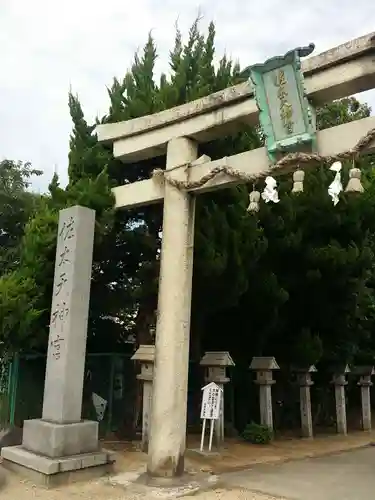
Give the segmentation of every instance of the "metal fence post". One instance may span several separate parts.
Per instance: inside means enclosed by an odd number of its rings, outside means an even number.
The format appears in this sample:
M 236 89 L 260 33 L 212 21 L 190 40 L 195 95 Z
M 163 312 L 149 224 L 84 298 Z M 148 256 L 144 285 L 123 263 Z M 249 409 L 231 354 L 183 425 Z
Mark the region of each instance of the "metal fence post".
M 9 423 L 12 428 L 15 424 L 16 403 L 18 382 L 19 376 L 19 361 L 20 361 L 18 353 L 15 353 L 11 364 L 10 375 L 9 387 L 10 391 L 9 414 Z
M 115 367 L 115 363 L 116 355 L 112 354 L 110 358 L 110 379 L 109 383 L 108 404 L 108 410 L 107 429 L 107 433 L 110 433 L 112 430 L 113 407 L 113 391 L 114 381 Z

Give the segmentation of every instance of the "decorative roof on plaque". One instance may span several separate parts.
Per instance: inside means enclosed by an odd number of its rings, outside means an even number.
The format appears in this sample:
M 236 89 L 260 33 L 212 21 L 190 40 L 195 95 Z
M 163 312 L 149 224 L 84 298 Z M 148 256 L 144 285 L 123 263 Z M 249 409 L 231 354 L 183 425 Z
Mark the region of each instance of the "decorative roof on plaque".
M 250 365 L 250 369 L 255 370 L 276 370 L 280 369 L 279 365 L 277 363 L 275 358 L 273 357 L 253 357 Z
M 259 119 L 262 130 L 265 136 L 265 145 L 271 162 L 275 163 L 282 154 L 304 150 L 314 151 L 316 144 L 316 119 L 314 110 L 307 99 L 300 59 L 311 54 L 315 47 L 313 43 L 308 46 L 291 50 L 283 56 L 277 56 L 269 59 L 264 63 L 250 66 L 250 80 L 253 86 L 254 95 L 259 111 Z
M 374 366 L 367 366 L 363 365 L 361 366 L 356 366 L 352 367 L 351 373 L 354 375 L 365 376 L 371 376 L 375 374 L 375 371 Z
M 136 361 L 153 363 L 155 359 L 155 346 L 153 345 L 140 345 L 136 352 L 135 352 L 131 358 L 132 360 Z
M 236 366 L 228 351 L 209 351 L 205 353 L 200 362 L 200 365 L 205 366 Z

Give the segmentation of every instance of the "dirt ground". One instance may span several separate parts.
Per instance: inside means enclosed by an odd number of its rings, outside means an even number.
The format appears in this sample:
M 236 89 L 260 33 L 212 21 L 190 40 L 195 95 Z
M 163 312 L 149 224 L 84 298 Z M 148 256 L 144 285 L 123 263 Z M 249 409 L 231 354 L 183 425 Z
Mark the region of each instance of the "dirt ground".
M 191 450 L 197 446 L 194 440 L 190 440 L 186 463 L 187 468 L 193 471 L 211 472 L 217 474 L 238 470 L 244 470 L 257 463 L 277 463 L 309 457 L 320 456 L 361 447 L 375 441 L 375 433 L 358 432 L 344 437 L 338 436 L 330 436 L 320 437 L 313 440 L 287 439 L 277 441 L 267 446 L 256 446 L 233 440 L 228 440 L 226 447 L 220 455 L 202 457 Z M 50 490 L 37 487 L 18 476 L 5 472 L 0 465 L 0 500 L 26 500 L 30 499 L 47 500 L 148 500 L 143 494 L 131 493 L 122 486 L 118 485 L 112 485 L 105 479 L 71 484 L 61 488 Z M 133 471 L 138 470 L 145 465 L 146 455 L 140 452 L 131 443 L 107 442 L 103 446 L 116 452 L 116 473 Z M 196 494 L 195 498 L 199 500 L 281 500 L 282 499 L 255 493 L 243 488 L 234 486 L 228 489 L 217 489 Z M 6 485 L 1 487 L 1 475 L 5 475 Z
M 18 479 L 13 476 L 8 478 L 7 485 L 0 493 L 1 500 L 27 500 L 31 499 L 40 500 L 142 500 L 147 500 L 143 494 L 136 495 L 127 493 L 124 489 L 110 485 L 102 481 L 94 481 L 87 483 L 78 483 L 70 485 L 60 489 L 52 490 L 47 490 L 38 488 L 27 482 Z M 275 497 L 271 497 L 251 492 L 245 489 L 238 488 L 234 488 L 229 490 L 223 489 L 219 489 L 199 493 L 193 497 L 200 500 L 276 500 Z
M 0 496 L 1 500 L 16 500 L 14 499 L 27 500 L 31 499 L 40 500 L 149 500 L 143 493 L 134 493 L 119 485 L 113 485 L 105 478 L 84 482 L 79 482 L 70 484 L 63 487 L 48 490 L 34 485 L 30 482 L 17 475 L 4 470 L 0 463 Z M 219 488 L 209 491 L 205 491 L 194 495 L 194 498 L 201 500 L 283 500 L 278 498 L 252 492 L 243 488 L 231 487 L 227 489 Z M 130 465 L 126 457 L 118 456 L 117 471 L 124 470 L 123 466 L 127 465 L 126 470 L 139 465 L 139 461 L 135 461 Z M 150 500 L 156 500 L 155 496 L 150 496 Z M 180 498 L 193 498 L 185 496 Z
M 136 495 L 127 493 L 124 489 L 110 485 L 102 481 L 95 481 L 87 483 L 78 483 L 70 485 L 60 489 L 52 490 L 47 490 L 38 488 L 27 482 L 21 481 L 13 475 L 7 478 L 7 486 L 0 493 L 1 500 L 13 500 L 18 499 L 27 500 L 31 499 L 40 500 L 142 500 L 148 500 L 143 494 Z M 251 492 L 245 489 L 234 488 L 232 489 L 217 489 L 197 494 L 193 497 L 199 500 L 281 500 L 281 499 Z M 181 497 L 186 499 L 191 497 Z M 151 498 L 155 500 L 155 496 Z
M 226 439 L 225 446 L 219 454 L 210 454 L 202 455 L 196 452 L 200 446 L 200 436 L 188 436 L 188 448 L 186 454 L 185 466 L 188 470 L 210 472 L 217 474 L 247 469 L 256 464 L 276 463 L 318 456 L 323 456 L 359 448 L 375 443 L 375 431 L 367 432 L 357 431 L 344 436 L 334 434 L 317 436 L 313 439 L 306 439 L 283 437 L 274 441 L 268 445 L 253 445 L 237 439 Z M 145 465 L 147 457 L 145 453 L 140 452 L 134 444 L 128 442 L 108 441 L 103 443 L 104 448 L 113 450 L 116 454 L 117 472 L 136 470 Z

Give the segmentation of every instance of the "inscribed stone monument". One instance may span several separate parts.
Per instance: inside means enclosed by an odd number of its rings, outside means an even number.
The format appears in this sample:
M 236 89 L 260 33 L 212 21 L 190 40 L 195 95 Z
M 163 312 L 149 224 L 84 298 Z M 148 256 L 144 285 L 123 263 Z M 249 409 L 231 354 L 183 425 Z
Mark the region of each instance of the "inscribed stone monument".
M 77 205 L 60 212 L 56 253 L 55 270 L 45 383 L 42 420 L 26 420 L 24 424 L 22 446 L 5 448 L 1 452 L 5 460 L 28 468 L 47 475 L 74 470 L 96 465 L 104 465 L 108 463 L 108 455 L 104 452 L 99 452 L 98 433 L 98 422 L 81 420 L 83 384 L 85 360 L 94 232 L 95 214 L 93 210 Z

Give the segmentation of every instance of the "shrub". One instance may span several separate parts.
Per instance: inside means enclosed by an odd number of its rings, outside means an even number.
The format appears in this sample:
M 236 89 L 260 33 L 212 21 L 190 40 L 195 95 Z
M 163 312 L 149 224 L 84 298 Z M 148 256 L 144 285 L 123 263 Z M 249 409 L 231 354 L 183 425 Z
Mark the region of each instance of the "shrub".
M 245 428 L 242 435 L 245 440 L 254 444 L 268 444 L 273 438 L 273 432 L 270 428 L 265 425 L 258 424 L 251 421 Z

